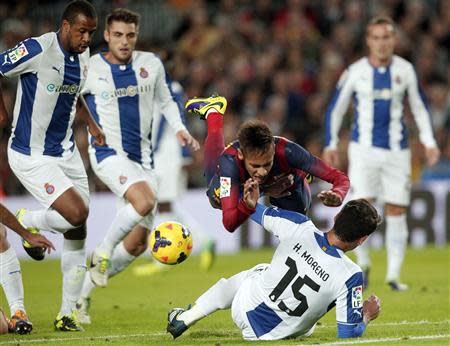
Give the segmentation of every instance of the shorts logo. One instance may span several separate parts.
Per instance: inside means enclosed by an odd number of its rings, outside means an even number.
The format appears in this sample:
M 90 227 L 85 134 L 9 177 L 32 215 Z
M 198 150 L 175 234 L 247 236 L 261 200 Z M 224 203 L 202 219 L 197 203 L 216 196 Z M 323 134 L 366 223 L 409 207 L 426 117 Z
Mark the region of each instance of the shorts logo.
M 231 194 L 231 178 L 229 177 L 220 177 L 220 198 L 227 197 L 229 197 Z
M 126 183 L 127 181 L 127 177 L 123 175 L 120 175 L 119 180 L 120 184 L 122 185 Z
M 26 47 L 22 42 L 21 44 L 17 46 L 18 47 L 12 50 L 12 51 L 8 53 L 8 56 L 10 60 L 13 64 L 29 54 L 29 53 Z
M 46 190 L 47 194 L 52 195 L 50 194 L 54 193 L 55 189 L 56 188 L 52 185 L 48 183 L 47 182 L 44 186 L 45 190 Z
M 148 77 L 148 73 L 144 67 L 141 67 L 140 70 L 140 75 L 142 78 L 146 78 Z
M 363 289 L 361 285 L 352 288 L 352 308 L 361 308 L 363 305 Z

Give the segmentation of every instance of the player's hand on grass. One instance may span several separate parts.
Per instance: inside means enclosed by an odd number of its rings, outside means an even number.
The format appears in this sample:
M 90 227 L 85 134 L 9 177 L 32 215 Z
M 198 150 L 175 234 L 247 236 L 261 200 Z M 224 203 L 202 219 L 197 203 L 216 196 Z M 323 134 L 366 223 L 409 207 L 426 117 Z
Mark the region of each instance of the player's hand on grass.
M 322 154 L 322 159 L 328 164 L 334 167 L 339 167 L 340 162 L 339 158 L 339 154 L 337 150 L 333 149 L 325 149 Z
M 440 150 L 436 147 L 428 147 L 430 148 L 425 148 L 425 154 L 427 162 L 427 165 L 431 167 L 432 166 L 436 164 L 439 160 L 440 154 Z
M 243 198 L 244 202 L 249 209 L 254 209 L 256 206 L 260 194 L 259 185 L 256 181 L 251 178 L 250 178 L 245 182 L 244 187 Z
M 39 234 L 35 234 L 27 232 L 27 233 L 23 234 L 23 238 L 33 247 L 38 247 L 43 248 L 50 254 L 52 250 L 55 250 L 53 243 L 44 236 Z
M 96 146 L 105 146 L 106 144 L 105 134 L 104 133 L 102 129 L 98 126 L 88 126 L 89 132 L 94 139 L 94 140 L 93 144 Z
M 292 193 L 289 190 L 294 183 L 294 178 L 293 174 L 284 173 L 273 178 L 276 180 L 271 184 L 265 187 L 264 192 L 267 195 L 274 198 L 279 198 L 288 196 Z
M 363 302 L 363 320 L 366 325 L 371 321 L 377 318 L 381 310 L 381 305 L 380 300 L 376 295 L 372 294 L 370 297 Z
M 178 140 L 181 145 L 184 146 L 188 145 L 195 151 L 199 150 L 200 146 L 199 142 L 187 131 L 185 130 L 181 130 L 176 133 L 176 135 Z
M 327 191 L 321 191 L 317 196 L 322 202 L 324 205 L 329 206 L 340 206 L 342 203 L 342 199 L 340 195 L 335 192 L 331 191 L 333 190 L 329 190 Z

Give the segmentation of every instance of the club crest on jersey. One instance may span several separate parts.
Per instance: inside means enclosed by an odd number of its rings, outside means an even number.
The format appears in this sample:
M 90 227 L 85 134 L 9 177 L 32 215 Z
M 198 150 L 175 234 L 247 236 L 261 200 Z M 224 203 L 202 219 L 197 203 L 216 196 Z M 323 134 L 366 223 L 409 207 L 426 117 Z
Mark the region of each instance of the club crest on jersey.
M 229 177 L 220 177 L 220 198 L 227 197 L 229 197 L 231 194 L 231 178 Z
M 46 193 L 50 195 L 54 193 L 55 189 L 56 188 L 52 185 L 48 183 L 47 182 L 44 186 L 44 187 L 46 191 Z
M 19 45 L 10 52 L 8 54 L 9 60 L 10 58 L 11 63 L 15 63 L 21 59 L 29 54 L 29 53 L 26 47 L 22 42 L 20 45 Z
M 399 75 L 396 75 L 394 81 L 396 82 L 394 83 L 401 84 L 401 79 Z
M 363 289 L 361 285 L 352 288 L 352 308 L 361 308 L 363 304 Z
M 146 69 L 143 67 L 141 67 L 140 70 L 140 75 L 142 78 L 146 78 L 148 77 L 148 73 Z
M 128 178 L 126 176 L 122 175 L 120 175 L 119 180 L 120 184 L 122 185 L 126 183 Z
M 86 65 L 84 65 L 83 72 L 83 77 L 86 78 L 88 73 L 88 69 Z

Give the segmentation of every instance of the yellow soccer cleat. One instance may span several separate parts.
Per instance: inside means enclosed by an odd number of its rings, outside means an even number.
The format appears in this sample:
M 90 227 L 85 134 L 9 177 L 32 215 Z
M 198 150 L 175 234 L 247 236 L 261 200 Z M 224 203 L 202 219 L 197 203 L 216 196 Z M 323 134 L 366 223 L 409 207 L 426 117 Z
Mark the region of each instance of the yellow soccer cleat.
M 32 258 L 37 261 L 42 261 L 45 257 L 45 249 L 40 247 L 34 247 L 29 243 L 26 240 L 22 239 L 22 245 L 27 254 Z M 40 233 L 39 229 L 38 229 L 34 227 L 27 227 L 23 222 L 23 216 L 27 213 L 27 209 L 21 208 L 22 209 L 18 209 L 16 213 L 16 217 L 20 224 L 29 232 L 33 234 L 38 234 Z
M 61 316 L 59 313 L 54 322 L 54 324 L 55 330 L 60 331 L 84 331 L 84 330 L 77 318 L 77 311 L 75 310 L 69 315 L 65 315 Z
M 205 119 L 208 111 L 212 108 L 216 110 L 220 114 L 224 115 L 227 107 L 227 102 L 226 98 L 218 95 L 214 95 L 207 98 L 193 98 L 187 101 L 185 108 L 188 112 L 198 115 L 201 119 Z

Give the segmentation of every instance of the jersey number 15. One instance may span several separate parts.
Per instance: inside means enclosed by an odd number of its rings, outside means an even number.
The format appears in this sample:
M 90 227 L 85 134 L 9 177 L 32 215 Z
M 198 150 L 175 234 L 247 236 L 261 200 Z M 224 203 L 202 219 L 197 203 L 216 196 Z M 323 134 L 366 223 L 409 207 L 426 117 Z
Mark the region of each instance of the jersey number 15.
M 300 293 L 301 288 L 305 285 L 309 287 L 316 292 L 318 292 L 320 288 L 320 285 L 313 281 L 309 276 L 305 275 L 304 277 L 299 276 L 291 285 L 294 297 L 301 303 L 293 310 L 292 310 L 286 306 L 286 305 L 282 300 L 278 305 L 278 307 L 289 315 L 298 317 L 302 316 L 304 312 L 308 309 L 308 305 L 306 296 Z M 288 257 L 285 263 L 289 268 L 289 269 L 274 289 L 270 294 L 269 297 L 271 301 L 275 302 L 297 275 L 298 271 L 296 263 L 292 258 Z

